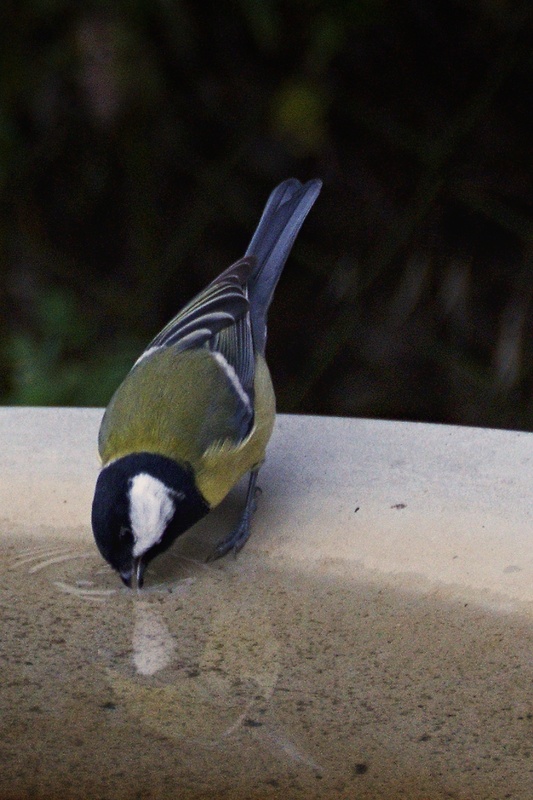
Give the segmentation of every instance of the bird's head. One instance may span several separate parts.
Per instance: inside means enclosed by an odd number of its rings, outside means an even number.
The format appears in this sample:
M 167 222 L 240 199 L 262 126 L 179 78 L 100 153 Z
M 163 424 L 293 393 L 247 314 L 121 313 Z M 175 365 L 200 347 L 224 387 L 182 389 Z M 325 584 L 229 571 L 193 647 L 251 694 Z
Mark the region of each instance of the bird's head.
M 105 466 L 100 473 L 96 485 L 92 508 L 92 525 L 96 543 L 102 555 L 119 574 L 125 584 L 130 588 L 135 578 L 138 589 L 142 587 L 146 565 L 159 553 L 167 549 L 179 535 L 187 530 L 210 510 L 208 505 L 196 487 L 191 469 L 164 456 L 142 452 L 125 456 Z

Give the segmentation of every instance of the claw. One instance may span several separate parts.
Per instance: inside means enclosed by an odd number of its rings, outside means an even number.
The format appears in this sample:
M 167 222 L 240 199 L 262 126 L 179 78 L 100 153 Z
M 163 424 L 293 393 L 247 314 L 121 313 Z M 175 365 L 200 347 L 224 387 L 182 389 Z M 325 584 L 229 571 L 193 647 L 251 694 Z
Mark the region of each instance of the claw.
M 258 471 L 251 471 L 247 492 L 245 505 L 241 519 L 239 523 L 233 531 L 226 537 L 217 543 L 213 551 L 206 560 L 209 563 L 214 561 L 222 557 L 232 550 L 235 556 L 243 548 L 251 533 L 251 518 L 257 507 L 257 496 L 261 493 L 261 489 L 256 486 Z
M 225 538 L 218 542 L 213 551 L 206 559 L 208 563 L 212 562 L 222 557 L 232 550 L 235 555 L 241 550 L 251 534 L 250 523 L 251 514 L 247 514 L 245 519 L 244 517 L 238 526 Z

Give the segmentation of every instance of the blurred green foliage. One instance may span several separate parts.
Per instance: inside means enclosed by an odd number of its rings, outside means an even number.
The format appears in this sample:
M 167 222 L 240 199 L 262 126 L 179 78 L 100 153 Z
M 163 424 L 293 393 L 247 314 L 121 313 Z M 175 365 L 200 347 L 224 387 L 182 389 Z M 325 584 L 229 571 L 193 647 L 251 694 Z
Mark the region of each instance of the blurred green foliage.
M 34 405 L 76 405 L 82 397 L 85 405 L 97 405 L 110 396 L 138 356 L 141 346 L 134 336 L 116 338 L 112 350 L 90 349 L 96 334 L 96 323 L 82 311 L 74 296 L 55 290 L 47 291 L 43 288 L 36 298 L 34 313 L 34 330 L 15 330 L 8 340 L 4 355 L 11 372 L 11 385 L 5 397 L 7 403 Z
M 0 11 L 0 390 L 2 403 L 103 405 L 146 342 L 205 283 L 243 253 L 269 191 L 285 177 L 323 177 L 325 189 L 303 229 L 280 284 L 270 316 L 269 353 L 281 410 L 387 417 L 533 429 L 533 298 L 531 201 L 532 65 L 532 4 L 492 0 L 391 3 L 384 0 L 276 0 L 192 3 L 181 0 L 121 0 L 113 4 L 67 0 L 4 2 Z

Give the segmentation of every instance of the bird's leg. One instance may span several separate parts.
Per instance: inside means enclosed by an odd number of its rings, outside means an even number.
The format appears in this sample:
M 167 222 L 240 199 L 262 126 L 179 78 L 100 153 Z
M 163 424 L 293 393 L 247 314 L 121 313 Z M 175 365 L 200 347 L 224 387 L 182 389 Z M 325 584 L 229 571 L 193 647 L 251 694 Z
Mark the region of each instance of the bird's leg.
M 252 516 L 256 508 L 256 495 L 259 490 L 256 487 L 259 469 L 251 470 L 247 491 L 245 505 L 241 518 L 238 524 L 227 537 L 218 542 L 207 561 L 213 561 L 223 556 L 231 550 L 236 554 L 240 551 L 250 536 L 251 531 L 250 526 Z

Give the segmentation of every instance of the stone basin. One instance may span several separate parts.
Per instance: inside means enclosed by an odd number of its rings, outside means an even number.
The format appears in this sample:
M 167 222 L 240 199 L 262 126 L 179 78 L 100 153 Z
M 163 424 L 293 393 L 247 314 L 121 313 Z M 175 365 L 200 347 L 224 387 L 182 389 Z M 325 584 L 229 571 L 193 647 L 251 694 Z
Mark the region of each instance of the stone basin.
M 148 569 L 143 591 L 128 591 L 97 553 L 90 528 L 90 507 L 98 466 L 96 443 L 100 409 L 0 408 L 0 599 L 2 683 L 0 693 L 0 799 L 77 798 L 332 798 L 434 800 L 532 800 L 533 788 L 533 434 L 409 423 L 280 415 L 260 480 L 262 491 L 250 541 L 239 555 L 206 565 L 205 558 L 236 517 L 243 497 L 243 486 Z

